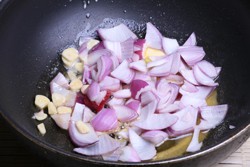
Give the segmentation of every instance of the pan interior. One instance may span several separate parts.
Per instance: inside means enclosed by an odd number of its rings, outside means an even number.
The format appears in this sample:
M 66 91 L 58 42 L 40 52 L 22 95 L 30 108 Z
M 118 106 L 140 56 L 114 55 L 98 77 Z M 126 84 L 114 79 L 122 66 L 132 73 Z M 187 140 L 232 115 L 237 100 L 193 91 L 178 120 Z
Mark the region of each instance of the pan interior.
M 58 71 L 63 70 L 58 53 L 64 48 L 75 43 L 79 32 L 87 32 L 86 27 L 90 30 L 104 22 L 116 21 L 120 18 L 125 19 L 126 24 L 133 25 L 138 35 L 142 36 L 145 30 L 143 25 L 147 22 L 151 22 L 156 25 L 165 36 L 177 39 L 181 45 L 193 31 L 198 36 L 198 45 L 203 46 L 207 54 L 205 58 L 217 66 L 222 66 L 222 71 L 219 80 L 220 85 L 218 91 L 220 103 L 225 103 L 229 104 L 229 111 L 227 116 L 225 122 L 211 132 L 205 141 L 202 150 L 212 147 L 234 135 L 249 124 L 250 113 L 249 106 L 250 105 L 249 90 L 250 81 L 248 75 L 250 70 L 249 59 L 250 53 L 249 49 L 250 29 L 249 11 L 244 6 L 241 2 L 231 2 L 224 0 L 219 2 L 215 0 L 209 1 L 203 1 L 193 0 L 189 1 L 161 0 L 136 1 L 130 0 L 125 1 L 119 0 L 114 1 L 107 0 L 97 1 L 93 0 L 85 7 L 85 1 L 76 0 L 70 1 L 66 0 L 20 1 L 15 0 L 7 2 L 0 12 L 0 75 L 1 79 L 0 86 L 0 109 L 3 115 L 9 119 L 17 128 L 30 137 L 52 148 L 62 150 L 70 155 L 75 155 L 72 151 L 73 146 L 69 140 L 67 132 L 60 130 L 49 117 L 45 122 L 47 129 L 47 133 L 43 138 L 38 132 L 36 128 L 37 122 L 31 118 L 37 109 L 33 106 L 34 96 L 39 93 L 49 96 L 48 82 L 56 75 Z M 229 125 L 235 126 L 235 129 L 230 129 Z

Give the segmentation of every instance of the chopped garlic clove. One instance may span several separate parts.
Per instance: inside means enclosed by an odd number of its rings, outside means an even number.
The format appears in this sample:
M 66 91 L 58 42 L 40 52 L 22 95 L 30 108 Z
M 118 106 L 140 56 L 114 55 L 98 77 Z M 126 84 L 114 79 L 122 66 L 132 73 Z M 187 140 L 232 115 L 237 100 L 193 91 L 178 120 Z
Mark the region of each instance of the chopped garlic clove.
M 46 131 L 46 129 L 44 123 L 40 123 L 42 124 L 38 124 L 37 127 L 39 131 L 42 135 L 45 135 Z
M 83 73 L 84 68 L 84 64 L 79 62 L 74 65 L 76 66 L 74 66 L 77 71 L 77 72 L 82 73 Z
M 74 71 L 70 70 L 69 69 L 67 73 L 68 75 L 68 76 L 71 81 L 77 79 L 76 73 Z
M 71 81 L 70 85 L 70 89 L 76 91 L 81 89 L 83 85 L 82 81 L 78 79 L 74 79 L 76 80 Z
M 76 123 L 76 127 L 79 132 L 80 133 L 85 134 L 89 132 L 89 127 L 86 125 L 87 124 L 81 121 L 77 121 Z
M 87 49 L 90 50 L 100 42 L 99 40 L 92 39 L 88 41 L 90 42 L 87 43 Z
M 69 62 L 74 62 L 79 56 L 78 51 L 74 48 L 69 48 L 65 49 L 62 53 L 62 57 L 68 61 Z
M 61 114 L 72 113 L 72 108 L 63 106 L 59 107 L 57 109 L 58 114 Z
M 52 100 L 55 106 L 57 107 L 61 106 L 66 102 L 66 98 L 62 95 L 57 93 L 53 93 L 52 96 Z
M 74 62 L 71 62 L 66 59 L 62 57 L 62 60 L 65 66 L 68 67 L 72 67 L 74 64 Z
M 48 115 L 45 113 L 44 112 L 42 109 L 41 111 L 34 114 L 35 119 L 39 121 L 42 121 L 46 119 Z
M 35 100 L 35 105 L 41 109 L 43 109 L 49 105 L 47 104 L 51 101 L 45 96 L 41 95 L 36 95 Z
M 82 80 L 82 75 L 81 75 L 77 77 L 77 79 Z
M 50 115 L 57 114 L 57 110 L 55 104 L 51 102 L 48 104 L 48 112 Z

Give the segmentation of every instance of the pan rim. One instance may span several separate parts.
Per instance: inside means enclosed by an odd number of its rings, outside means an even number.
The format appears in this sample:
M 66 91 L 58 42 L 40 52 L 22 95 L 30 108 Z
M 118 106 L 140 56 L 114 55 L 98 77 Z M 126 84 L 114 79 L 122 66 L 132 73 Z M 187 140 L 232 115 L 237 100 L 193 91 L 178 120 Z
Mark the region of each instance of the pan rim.
M 181 157 L 170 159 L 157 161 L 145 162 L 134 163 L 128 162 L 116 162 L 99 160 L 82 156 L 77 154 L 73 154 L 73 152 L 69 153 L 67 153 L 64 151 L 50 146 L 44 142 L 40 142 L 36 137 L 29 133 L 19 125 L 14 123 L 5 113 L 1 108 L 1 104 L 0 107 L 0 113 L 3 118 L 7 123 L 9 125 L 20 135 L 27 140 L 27 139 L 33 144 L 43 148 L 44 149 L 50 151 L 54 153 L 57 153 L 63 156 L 69 157 L 69 158 L 83 161 L 95 164 L 115 165 L 119 165 L 123 166 L 128 165 L 130 166 L 135 165 L 139 166 L 146 165 L 168 164 L 181 162 L 187 160 L 191 160 L 217 150 L 233 141 L 250 130 L 250 124 L 246 125 L 243 126 L 235 135 L 216 145 L 200 152 L 185 156 L 186 157 Z M 0 16 L 11 3 L 15 1 L 11 0 L 4 0 L 0 6 Z

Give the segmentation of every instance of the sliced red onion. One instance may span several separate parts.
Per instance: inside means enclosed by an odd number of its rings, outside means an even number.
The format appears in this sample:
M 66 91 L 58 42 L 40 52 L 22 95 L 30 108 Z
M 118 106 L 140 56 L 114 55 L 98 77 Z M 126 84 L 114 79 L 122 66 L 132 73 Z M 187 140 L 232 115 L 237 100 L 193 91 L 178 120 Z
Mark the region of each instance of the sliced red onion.
M 139 156 L 134 148 L 130 146 L 124 146 L 126 147 L 122 148 L 122 154 L 120 156 L 119 160 L 123 162 L 140 162 L 141 160 Z
M 138 61 L 142 59 L 140 56 L 141 55 L 139 55 L 135 53 L 134 52 L 132 59 L 133 62 Z
M 167 55 L 168 55 L 176 51 L 179 47 L 179 45 L 176 39 L 172 39 L 164 37 L 162 39 L 162 45 L 164 50 Z
M 176 122 L 178 118 L 177 116 L 166 113 L 167 114 L 154 114 L 155 111 L 157 106 L 157 102 L 155 101 L 153 101 L 141 109 L 141 114 L 138 120 L 137 120 L 132 124 L 140 128 L 147 130 L 157 130 L 164 129 L 172 125 Z M 151 123 L 154 122 L 153 124 Z
M 168 134 L 165 132 L 158 130 L 152 130 L 154 131 L 150 131 L 144 132 L 141 136 L 142 138 L 152 143 L 157 146 L 158 146 L 162 143 L 168 139 Z
M 207 86 L 217 86 L 218 84 L 219 83 L 215 83 L 214 80 L 202 72 L 198 65 L 198 62 L 195 66 L 194 64 L 193 71 L 194 75 L 196 80 L 201 84 Z
M 120 84 L 120 80 L 119 80 L 115 78 L 109 77 L 111 76 L 106 76 L 99 84 L 101 90 L 106 90 L 115 91 L 119 90 L 121 85 Z
M 179 71 L 181 64 L 181 59 L 180 54 L 176 53 L 177 54 L 173 54 L 173 59 L 171 69 L 170 73 L 171 71 L 171 74 L 177 74 Z
M 192 46 L 186 46 L 188 47 L 184 46 L 186 47 L 180 47 L 178 50 L 178 51 L 181 55 L 181 56 L 188 65 L 191 66 L 195 65 L 195 64 L 203 59 L 205 55 L 205 53 L 202 47 Z
M 84 122 L 86 123 L 89 122 L 94 118 L 96 114 L 92 112 L 89 108 L 85 106 L 85 108 L 83 114 L 83 119 L 82 117 L 83 121 Z
M 92 80 L 91 84 L 93 81 L 98 82 L 97 70 L 95 69 L 91 69 L 91 76 Z
M 188 92 L 193 93 L 198 91 L 198 88 L 192 84 L 187 81 L 184 81 L 184 83 L 181 87 L 182 90 Z
M 107 93 L 107 91 L 101 91 L 99 94 L 99 95 L 95 101 L 95 103 L 99 105 L 105 97 Z
M 114 98 L 116 97 L 112 98 L 109 102 L 108 100 L 108 106 L 111 108 L 113 108 L 113 106 L 118 105 L 124 105 L 125 104 L 125 100 L 124 99 Z
M 51 82 L 50 84 L 55 83 L 65 88 L 68 88 L 69 86 L 69 82 L 63 74 L 59 72 L 56 76 Z
M 116 114 L 119 121 L 124 122 L 130 122 L 134 120 L 138 117 L 138 113 L 134 110 L 133 110 L 130 108 L 124 105 L 114 105 L 113 108 L 114 109 Z
M 160 57 L 159 59 L 152 61 L 148 63 L 147 64 L 147 68 L 150 68 L 162 65 L 168 62 L 169 61 L 168 57 L 167 59 L 165 55 L 164 57 Z
M 225 117 L 227 113 L 228 107 L 228 105 L 224 104 L 225 105 L 208 106 L 200 107 L 200 109 L 201 117 L 206 121 L 201 121 L 199 127 L 203 130 L 214 128 L 219 124 L 222 122 Z
M 194 32 L 193 32 L 184 44 L 183 46 L 196 46 L 197 45 L 196 36 Z
M 180 106 L 177 104 L 169 104 L 168 106 L 159 110 L 158 109 L 158 113 L 169 113 L 174 112 L 180 109 Z
M 138 60 L 140 61 L 136 61 L 129 64 L 129 67 L 135 70 L 146 73 L 147 71 L 146 62 L 143 60 Z
M 142 51 L 141 50 L 141 48 L 135 45 L 134 46 L 134 52 Z M 137 55 L 139 55 L 138 53 Z
M 131 82 L 130 91 L 131 89 L 131 94 L 134 99 L 139 99 L 139 97 L 141 93 L 150 89 L 148 86 L 148 83 L 142 80 L 134 80 Z
M 166 59 L 166 63 L 163 64 L 158 66 L 153 67 L 149 72 L 149 75 L 152 76 L 160 77 L 164 76 L 168 76 L 171 72 L 172 65 L 173 59 L 173 55 L 169 55 L 171 56 L 168 56 L 164 59 Z
M 113 151 L 117 149 L 120 145 L 119 141 L 116 140 L 111 137 L 107 134 L 103 134 L 99 136 L 99 141 L 94 144 L 81 148 L 75 148 L 74 151 L 81 154 L 85 155 L 89 155 L 90 156 L 106 154 Z
M 95 101 L 98 97 L 100 93 L 100 87 L 98 83 L 94 82 L 92 82 L 88 88 L 87 93 L 88 98 L 92 101 Z
M 54 120 L 58 127 L 60 127 L 62 129 L 67 130 L 69 126 L 69 123 L 71 115 L 72 114 L 68 113 L 66 114 L 55 114 L 51 115 L 52 119 Z
M 202 146 L 202 141 L 200 144 L 199 139 L 200 130 L 197 126 L 194 130 L 193 136 L 191 141 L 186 151 L 189 152 L 195 152 L 200 150 Z
M 176 99 L 178 95 L 179 90 L 179 86 L 170 83 L 169 86 L 169 91 L 165 94 L 160 96 L 160 100 L 157 108 L 158 110 L 162 110 L 162 109 L 167 107 L 170 104 L 174 103 L 174 102 Z M 160 95 L 159 92 L 158 95 Z M 161 89 L 160 91 L 162 91 Z
M 87 43 L 92 39 L 94 38 L 88 37 L 80 37 L 79 42 L 79 44 L 80 48 L 79 46 L 78 52 L 80 53 L 87 48 Z
M 147 27 L 145 39 L 146 40 L 146 44 L 150 47 L 157 49 L 162 49 L 162 36 L 158 29 L 151 23 L 150 22 L 146 24 Z
M 119 160 L 120 155 L 122 154 L 122 150 L 118 148 L 119 149 L 117 149 L 112 152 L 105 154 L 102 155 L 103 160 L 106 161 L 111 161 L 115 162 Z
M 135 51 L 143 50 L 144 45 L 146 41 L 145 39 L 137 39 L 136 41 L 135 39 L 134 46 L 136 48 Z
M 166 113 L 162 114 L 150 114 L 144 121 L 143 119 L 135 121 L 133 124 L 134 125 L 140 128 L 147 130 L 159 130 L 164 129 L 174 124 L 178 119 L 178 117 L 174 115 Z
M 83 84 L 91 84 L 92 80 L 90 76 L 91 72 L 88 66 L 86 65 L 84 65 L 84 68 L 82 80 Z
M 97 78 L 99 82 L 103 80 L 105 77 L 109 75 L 112 69 L 112 61 L 110 57 L 111 56 L 103 55 L 97 62 L 97 68 L 98 72 L 97 74 Z
M 214 87 L 201 86 L 197 86 L 195 87 L 199 90 L 198 91 L 192 92 L 188 92 L 181 89 L 180 88 L 180 93 L 183 95 L 187 95 L 187 96 L 195 98 L 206 99 L 211 92 L 216 88 Z
M 152 101 L 145 106 L 144 105 L 141 109 L 141 112 L 138 120 L 136 120 L 141 122 L 147 120 L 147 118 L 151 115 L 155 113 L 157 106 L 158 103 L 157 100 L 153 100 L 155 101 Z
M 179 72 L 181 72 L 183 70 L 190 70 L 190 67 L 181 59 L 180 63 Z
M 89 66 L 91 66 L 95 64 L 101 57 L 105 55 L 105 56 L 109 56 L 109 58 L 112 54 L 109 50 L 105 49 L 101 49 L 103 50 L 97 50 L 93 52 L 88 55 L 88 59 L 87 62 L 83 62 Z
M 120 64 L 119 61 L 118 57 L 113 55 L 111 56 L 110 57 L 111 61 L 112 59 L 112 71 L 116 69 L 119 65 Z
M 157 94 L 160 96 L 166 96 L 166 95 L 170 90 L 171 88 L 169 82 L 165 79 L 161 79 L 157 82 L 156 86 Z
M 140 128 L 135 126 L 131 126 L 130 129 L 132 129 L 136 134 L 140 136 L 144 130 Z
M 139 59 L 143 59 L 144 55 L 143 56 L 144 52 L 143 50 L 138 50 L 140 51 L 134 51 L 135 54 L 139 55 Z
M 220 74 L 222 68 L 220 67 L 216 67 L 217 76 L 218 75 Z
M 76 92 L 75 92 L 68 90 L 61 86 L 53 82 L 50 85 L 51 94 L 56 93 L 60 94 L 65 97 L 66 97 L 66 101 L 64 105 L 68 107 L 73 107 L 75 105 L 76 97 Z
M 136 100 L 132 100 L 128 102 L 127 101 L 126 106 L 135 111 L 139 114 L 140 114 L 140 111 L 141 105 L 140 101 Z
M 128 58 L 133 58 L 134 54 L 134 39 L 132 38 L 130 38 L 128 39 L 123 42 L 121 42 L 121 47 L 122 59 L 120 60 L 130 59 Z
M 103 160 L 108 161 L 118 161 L 123 151 L 122 149 L 126 146 L 127 142 L 128 141 L 120 141 L 119 140 L 120 144 L 119 148 L 115 150 L 112 152 L 106 154 L 102 154 L 102 156 Z
M 141 93 L 140 102 L 141 100 L 141 105 L 144 106 L 155 100 L 159 101 L 159 97 L 151 91 L 148 91 Z
M 100 36 L 103 40 L 106 40 L 116 42 L 122 42 L 130 38 L 137 39 L 137 37 L 126 25 L 122 24 L 119 25 L 112 28 L 104 29 L 102 29 L 102 28 L 98 30 L 98 32 Z
M 216 78 L 218 74 L 215 66 L 209 62 L 205 60 L 203 60 L 201 61 L 196 64 L 202 72 L 206 75 L 211 78 Z
M 156 155 L 156 151 L 155 146 L 151 143 L 147 141 L 142 138 L 136 133 L 131 129 L 129 129 L 129 136 L 130 142 L 132 146 L 135 150 L 141 160 L 149 160 L 151 159 Z
M 207 104 L 205 99 L 203 99 L 199 98 L 186 95 L 183 95 L 180 100 L 185 106 L 191 105 L 191 106 L 195 107 L 206 106 Z
M 134 78 L 135 72 L 131 69 L 129 67 L 129 62 L 126 60 L 124 60 L 112 73 L 111 71 L 111 75 L 116 78 L 127 84 L 129 84 L 132 80 Z
M 194 75 L 193 70 L 183 70 L 185 69 L 181 70 L 180 72 L 185 79 L 189 82 L 195 85 L 199 85 L 199 84 L 196 79 Z
M 133 80 L 140 80 L 147 81 L 151 80 L 151 77 L 148 75 L 144 73 L 140 72 L 136 71 L 138 72 L 135 72 L 135 75 Z
M 85 109 L 85 105 L 78 103 L 76 103 L 72 114 L 71 119 L 73 121 L 80 121 L 81 120 L 82 122 L 83 117 L 83 113 Z
M 154 91 L 155 91 L 156 85 L 158 78 L 156 77 L 151 77 L 151 80 L 146 81 L 149 85 L 150 88 Z
M 103 42 L 106 49 L 108 49 L 113 52 L 115 56 L 117 56 L 120 61 L 122 61 L 129 58 L 132 58 L 134 54 L 134 40 L 131 38 L 128 39 L 122 42 L 117 42 L 105 41 Z
M 91 124 L 96 131 L 102 132 L 112 130 L 118 127 L 118 122 L 116 114 L 114 110 L 112 109 L 105 109 L 105 108 L 98 112 L 96 116 L 92 119 Z
M 184 78 L 182 76 L 178 75 L 171 74 L 168 76 L 164 78 L 170 83 L 173 83 L 178 85 L 182 85 L 184 82 Z
M 70 121 L 69 128 L 69 133 L 70 137 L 74 144 L 76 144 L 78 146 L 86 146 L 90 144 L 92 144 L 98 141 L 98 137 L 91 125 L 87 123 L 85 123 L 89 130 L 89 132 L 84 134 L 80 133 L 77 129 L 76 127 L 76 123 L 74 121 Z
M 130 89 L 121 89 L 123 90 L 119 90 L 113 93 L 113 96 L 117 98 L 130 98 L 131 97 L 131 93 Z
M 187 106 L 187 107 L 173 114 L 174 115 L 178 117 L 178 121 L 174 124 L 171 126 L 171 130 L 176 132 L 180 132 L 180 134 L 184 134 L 186 132 L 190 132 L 196 124 L 198 115 L 198 109 L 190 106 Z
M 92 39 L 89 37 L 83 37 L 85 38 L 80 38 L 79 42 L 80 48 L 78 50 L 80 59 L 85 62 L 87 61 L 88 56 L 88 52 L 89 50 L 87 48 L 87 43 Z

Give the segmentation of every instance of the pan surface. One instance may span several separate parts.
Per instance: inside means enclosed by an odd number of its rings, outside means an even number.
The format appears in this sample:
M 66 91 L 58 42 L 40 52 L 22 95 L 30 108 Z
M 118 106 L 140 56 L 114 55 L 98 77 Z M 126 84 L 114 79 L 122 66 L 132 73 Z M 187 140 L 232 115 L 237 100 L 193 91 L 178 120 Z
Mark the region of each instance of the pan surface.
M 250 13 L 249 6 L 243 1 L 232 1 L 220 0 L 202 1 L 194 0 L 186 1 L 164 0 L 98 0 L 87 1 L 77 0 L 45 0 L 41 1 L 33 0 L 1 0 L 0 5 L 0 109 L 1 114 L 33 149 L 42 150 L 41 154 L 52 160 L 56 164 L 61 164 L 65 166 L 89 163 L 97 165 L 151 165 L 174 166 L 210 166 L 235 150 L 247 139 L 250 134 L 248 126 L 250 122 L 250 93 L 249 89 L 250 81 L 249 77 L 250 69 L 249 60 L 250 52 L 249 47 L 250 31 Z M 49 96 L 48 82 L 62 69 L 58 54 L 64 47 L 74 44 L 78 34 L 84 30 L 86 26 L 95 27 L 106 21 L 106 23 L 120 18 L 125 19 L 125 23 L 136 26 L 133 21 L 140 24 L 151 22 L 156 25 L 165 36 L 176 38 L 181 45 L 193 31 L 197 34 L 199 45 L 204 47 L 207 54 L 205 58 L 223 69 L 219 79 L 219 102 L 229 104 L 229 110 L 224 123 L 210 132 L 201 150 L 197 153 L 158 162 L 126 163 L 107 162 L 76 154 L 72 152 L 73 145 L 68 138 L 68 134 L 57 127 L 50 118 L 46 120 L 47 133 L 44 137 L 39 134 L 36 128 L 37 122 L 31 118 L 36 110 L 33 104 L 34 96 L 39 93 Z M 235 129 L 230 129 L 228 125 L 234 125 Z

